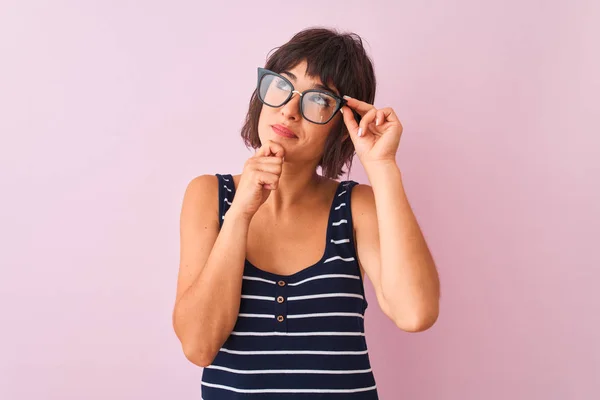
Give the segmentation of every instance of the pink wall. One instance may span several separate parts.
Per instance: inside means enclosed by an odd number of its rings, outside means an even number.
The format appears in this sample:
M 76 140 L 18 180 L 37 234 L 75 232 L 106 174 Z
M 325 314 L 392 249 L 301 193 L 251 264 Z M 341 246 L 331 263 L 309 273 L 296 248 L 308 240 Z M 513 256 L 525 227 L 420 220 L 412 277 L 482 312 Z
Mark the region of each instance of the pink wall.
M 406 128 L 398 157 L 410 199 L 437 261 L 443 285 L 441 317 L 431 330 L 418 334 L 402 333 L 381 315 L 371 290 L 366 334 L 382 399 L 600 399 L 600 301 L 598 294 L 600 203 L 599 167 L 600 9 L 598 1 L 417 1 L 379 2 L 349 1 L 266 3 L 244 2 L 203 5 L 196 1 L 6 1 L 0 7 L 0 241 L 0 399 L 199 399 L 201 370 L 186 361 L 170 325 L 178 258 L 178 217 L 184 186 L 194 176 L 206 173 L 238 173 L 249 154 L 237 135 L 255 80 L 255 71 L 270 50 L 304 27 L 320 24 L 355 31 L 367 40 L 380 84 L 376 104 L 395 107 Z M 367 182 L 358 160 L 352 178 Z

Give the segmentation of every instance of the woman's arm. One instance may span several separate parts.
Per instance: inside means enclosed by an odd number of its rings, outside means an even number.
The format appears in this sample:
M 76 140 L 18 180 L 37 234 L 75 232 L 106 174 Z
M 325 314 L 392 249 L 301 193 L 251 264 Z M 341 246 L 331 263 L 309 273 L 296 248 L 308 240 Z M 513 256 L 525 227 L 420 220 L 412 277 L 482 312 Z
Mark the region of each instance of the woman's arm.
M 436 321 L 439 313 L 439 279 L 434 262 L 404 191 L 400 171 L 396 163 L 396 156 L 403 128 L 401 123 L 392 107 L 377 109 L 373 105 L 344 95 L 347 102 L 342 109 L 344 121 L 358 156 L 366 171 L 372 187 L 360 184 L 352 192 L 352 210 L 356 236 L 356 243 L 359 262 L 373 283 L 381 309 L 402 329 L 408 331 L 420 331 L 428 328 Z M 359 124 L 355 119 L 352 110 L 356 111 L 361 117 Z
M 203 367 L 211 364 L 218 351 L 233 329 L 239 312 L 243 269 L 246 251 L 248 228 L 250 221 L 232 208 L 228 212 L 221 230 L 219 231 L 218 181 L 216 176 L 204 175 L 191 180 L 185 192 L 180 219 L 180 261 L 176 300 L 173 312 L 173 327 L 181 343 L 185 355 L 193 363 Z
M 434 261 L 407 198 L 403 185 L 399 168 L 395 162 L 383 162 L 364 165 L 372 187 L 367 185 L 359 185 L 354 188 L 352 196 L 352 206 L 359 262 L 373 283 L 379 303 L 384 313 L 394 321 L 398 327 L 406 331 L 415 332 L 427 329 L 436 322 L 439 312 L 440 284 Z

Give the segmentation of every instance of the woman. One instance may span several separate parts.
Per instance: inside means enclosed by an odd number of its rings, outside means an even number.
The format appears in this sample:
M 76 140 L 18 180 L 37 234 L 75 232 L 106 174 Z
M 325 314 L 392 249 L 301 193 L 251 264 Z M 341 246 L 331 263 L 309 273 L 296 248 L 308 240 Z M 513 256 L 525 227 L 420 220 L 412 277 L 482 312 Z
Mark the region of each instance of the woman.
M 435 265 L 404 192 L 401 174 L 395 159 L 403 127 L 392 108 L 374 108 L 375 82 L 373 67 L 358 36 L 325 29 L 310 29 L 300 32 L 273 53 L 258 73 L 257 88 L 252 97 L 242 135 L 247 145 L 259 150 L 246 162 L 241 175 L 203 175 L 192 180 L 185 192 L 181 215 L 181 256 L 173 323 L 187 359 L 203 368 L 202 399 L 378 399 L 377 391 L 368 356 L 364 332 L 364 312 L 367 306 L 362 285 L 365 272 L 372 281 L 380 308 L 401 329 L 411 332 L 426 330 L 438 317 L 439 283 Z M 351 163 L 355 152 L 365 169 L 371 185 L 336 180 Z

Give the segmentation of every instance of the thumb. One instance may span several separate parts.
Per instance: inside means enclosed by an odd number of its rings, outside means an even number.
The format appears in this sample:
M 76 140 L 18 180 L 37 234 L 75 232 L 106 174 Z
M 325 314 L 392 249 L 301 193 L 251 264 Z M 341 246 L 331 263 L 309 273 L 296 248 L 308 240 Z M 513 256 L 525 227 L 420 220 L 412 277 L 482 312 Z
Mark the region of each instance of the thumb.
M 343 116 L 343 120 L 351 136 L 355 135 L 357 131 L 359 126 L 354 116 L 352 109 L 351 109 L 347 106 L 343 106 L 341 110 Z

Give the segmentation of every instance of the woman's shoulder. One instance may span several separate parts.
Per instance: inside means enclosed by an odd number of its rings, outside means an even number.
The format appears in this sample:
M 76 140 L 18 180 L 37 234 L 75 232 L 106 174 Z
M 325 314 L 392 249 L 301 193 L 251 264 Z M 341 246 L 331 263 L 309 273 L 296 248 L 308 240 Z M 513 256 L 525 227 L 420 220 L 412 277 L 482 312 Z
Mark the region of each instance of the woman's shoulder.
M 218 178 L 216 174 L 204 174 L 192 178 L 187 184 L 184 195 L 184 202 L 200 202 L 204 203 L 218 195 Z M 214 200 L 218 205 L 218 199 Z
M 363 184 L 351 179 L 337 180 L 326 178 L 334 185 L 339 185 L 341 184 L 350 188 L 351 192 L 351 199 L 360 202 L 367 200 L 372 196 L 373 192 L 371 186 L 367 184 Z
M 238 186 L 242 174 L 237 174 L 235 175 L 227 173 L 216 173 L 214 174 L 209 174 L 201 175 L 197 177 L 192 180 L 198 188 L 200 190 L 204 190 L 211 191 L 213 197 L 218 194 L 219 188 L 219 180 L 223 179 L 225 184 L 230 188 L 232 183 L 234 187 L 232 189 L 236 190 Z M 232 178 L 232 181 L 229 179 Z
M 368 184 L 364 184 L 353 181 L 349 181 L 355 183 L 352 187 L 351 198 L 352 206 L 353 210 L 355 206 L 360 207 L 374 207 L 375 203 L 374 195 L 372 187 Z
M 193 191 L 200 191 L 200 190 L 204 191 L 218 188 L 218 178 L 217 174 L 203 174 L 193 177 L 187 184 L 186 191 L 190 190 Z
M 206 174 L 197 176 L 191 179 L 186 186 L 182 201 L 180 218 L 182 222 L 182 229 L 195 229 L 200 220 L 202 224 L 211 221 L 218 227 L 219 218 L 218 177 L 215 175 Z

